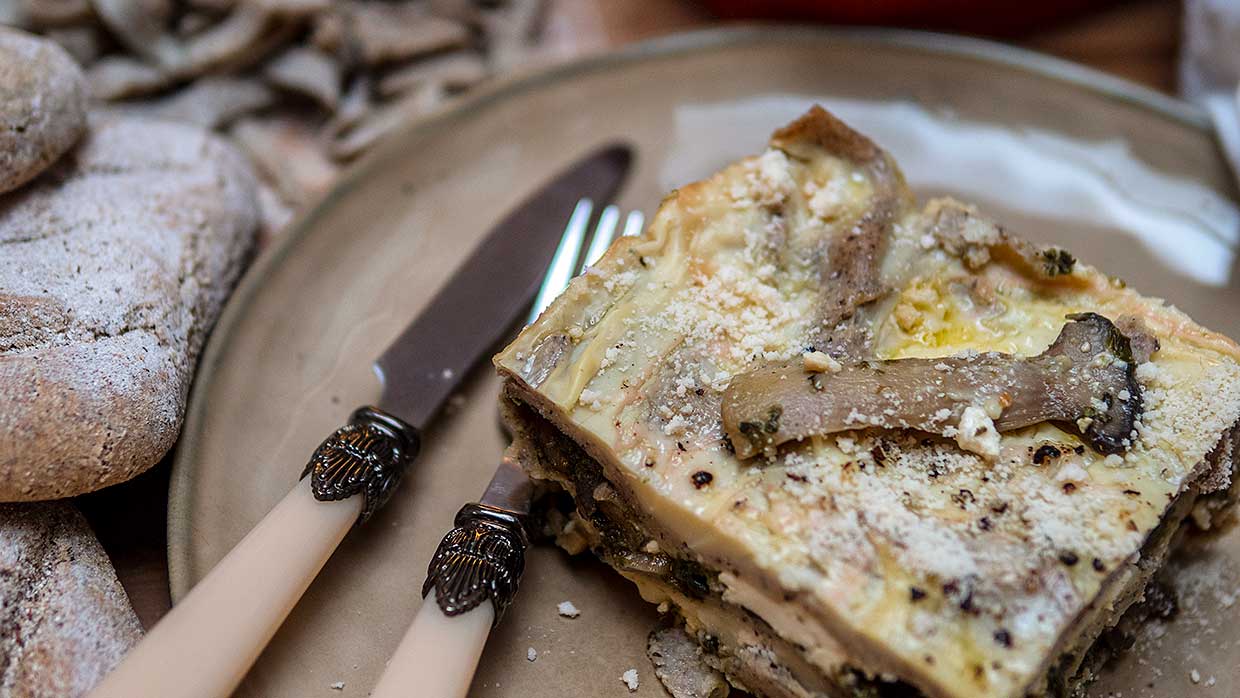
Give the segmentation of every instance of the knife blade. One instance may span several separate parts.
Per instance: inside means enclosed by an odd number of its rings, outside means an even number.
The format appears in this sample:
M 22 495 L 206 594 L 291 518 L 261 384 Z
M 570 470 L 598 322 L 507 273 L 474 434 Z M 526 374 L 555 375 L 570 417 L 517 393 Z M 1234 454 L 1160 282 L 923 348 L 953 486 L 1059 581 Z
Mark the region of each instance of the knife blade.
M 389 498 L 419 449 L 420 433 L 475 362 L 507 332 L 536 293 L 561 232 L 560 225 L 582 196 L 609 200 L 621 186 L 632 162 L 630 148 L 611 144 L 581 158 L 502 219 L 425 308 L 374 363 L 384 385 L 378 405 L 361 407 L 315 450 L 302 473 L 309 486 L 300 482 L 174 607 L 90 694 L 87 698 L 129 698 L 142 695 L 187 698 L 223 698 L 231 693 L 348 531 L 365 520 Z M 516 502 L 529 501 L 528 482 L 514 467 L 497 475 L 495 487 Z
M 504 218 L 490 233 L 425 309 L 374 363 L 384 387 L 378 406 L 421 430 L 475 362 L 501 339 L 535 295 L 561 235 L 561 222 L 569 217 L 579 199 L 611 200 L 632 163 L 631 149 L 622 145 L 612 145 L 598 150 L 564 172 Z

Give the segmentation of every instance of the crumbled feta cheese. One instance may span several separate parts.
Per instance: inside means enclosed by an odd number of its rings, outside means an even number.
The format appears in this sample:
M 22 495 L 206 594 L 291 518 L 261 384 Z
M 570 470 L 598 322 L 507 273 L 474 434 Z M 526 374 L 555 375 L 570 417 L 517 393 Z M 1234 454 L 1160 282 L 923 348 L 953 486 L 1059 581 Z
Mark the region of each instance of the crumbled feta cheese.
M 526 656 L 527 661 L 532 662 L 536 661 L 538 654 L 534 647 L 528 647 Z
M 346 683 L 342 681 L 338 681 L 333 683 L 329 686 L 332 690 L 341 691 L 345 688 Z
M 636 692 L 639 686 L 639 677 L 636 669 L 629 669 L 623 673 L 620 678 L 626 685 L 630 693 L 631 692 Z
M 1200 672 L 1195 668 L 1190 671 L 1190 680 L 1195 684 L 1200 683 L 1201 679 Z
M 568 618 L 577 618 L 580 614 L 580 610 L 570 601 L 563 601 L 558 604 L 557 608 L 559 615 Z
M 582 390 L 579 396 L 578 403 L 596 411 L 602 408 L 603 404 L 603 394 L 599 392 L 587 388 Z
M 803 362 L 805 370 L 813 372 L 837 372 L 842 369 L 842 365 L 837 360 L 821 351 L 814 351 L 803 354 Z
M 992 420 L 982 408 L 970 405 L 963 410 L 955 437 L 957 444 L 963 449 L 992 459 L 998 457 L 1000 448 L 1000 438 Z
M 1059 470 L 1056 475 L 1056 481 L 1061 482 L 1082 482 L 1089 479 L 1088 471 L 1081 466 L 1077 461 L 1073 460 L 1065 463 Z

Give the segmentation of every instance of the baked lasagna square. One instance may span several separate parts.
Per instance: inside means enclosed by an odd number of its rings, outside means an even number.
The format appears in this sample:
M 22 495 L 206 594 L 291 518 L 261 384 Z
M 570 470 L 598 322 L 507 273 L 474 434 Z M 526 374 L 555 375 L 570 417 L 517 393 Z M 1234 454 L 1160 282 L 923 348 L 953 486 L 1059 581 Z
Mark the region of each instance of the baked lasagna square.
M 1158 300 L 1143 297 L 1057 248 L 1039 247 L 1015 237 L 965 204 L 943 199 L 916 206 L 890 156 L 819 107 L 774 134 L 766 151 L 668 195 L 643 237 L 622 239 L 494 360 L 505 381 L 503 399 L 517 457 L 531 475 L 571 494 L 573 510 L 559 537 L 569 547 L 588 548 L 637 585 L 646 601 L 667 603 L 712 664 L 734 684 L 766 697 L 925 695 L 936 698 L 994 698 L 1071 694 L 1089 682 L 1099 639 L 1137 601 L 1183 530 L 1221 525 L 1232 502 L 1240 401 L 1240 347 Z

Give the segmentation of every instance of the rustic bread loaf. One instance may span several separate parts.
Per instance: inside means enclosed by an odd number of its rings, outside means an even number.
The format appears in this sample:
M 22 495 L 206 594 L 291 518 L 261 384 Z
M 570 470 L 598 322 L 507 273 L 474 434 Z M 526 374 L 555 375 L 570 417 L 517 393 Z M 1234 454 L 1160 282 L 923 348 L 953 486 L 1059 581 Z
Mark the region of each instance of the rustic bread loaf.
M 118 118 L 96 122 L 82 144 L 33 184 L 0 197 L 0 415 L 0 502 L 58 498 L 90 491 L 128 479 L 158 462 L 175 441 L 198 352 L 247 256 L 257 224 L 254 177 L 248 163 L 229 146 L 200 128 L 172 123 Z
M 0 696 L 7 698 L 76 698 L 92 688 L 140 638 L 141 628 L 108 559 L 81 514 L 68 503 L 0 504 Z
M 66 51 L 52 41 L 0 25 L 0 193 L 15 189 L 36 176 L 63 154 L 80 138 L 86 127 L 84 74 Z

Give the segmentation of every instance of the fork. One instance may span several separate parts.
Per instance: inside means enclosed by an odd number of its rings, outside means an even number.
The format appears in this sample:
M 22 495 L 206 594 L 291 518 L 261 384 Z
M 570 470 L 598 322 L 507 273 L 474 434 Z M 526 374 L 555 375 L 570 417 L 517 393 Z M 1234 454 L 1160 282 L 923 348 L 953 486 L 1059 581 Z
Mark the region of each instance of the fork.
M 479 503 L 466 504 L 456 516 L 455 527 L 441 541 L 429 565 L 423 603 L 371 694 L 371 698 L 406 698 L 413 695 L 441 698 L 465 697 L 487 638 L 516 594 L 524 568 L 524 554 L 529 541 L 523 529 L 528 512 L 531 483 L 518 467 L 505 457 Z M 594 205 L 589 199 L 582 199 L 575 206 L 530 312 L 527 324 L 532 323 L 568 285 L 572 277 L 595 264 L 615 239 L 621 211 L 613 204 L 602 209 L 584 256 L 581 252 Z M 636 210 L 627 215 L 621 236 L 640 234 L 645 217 Z

